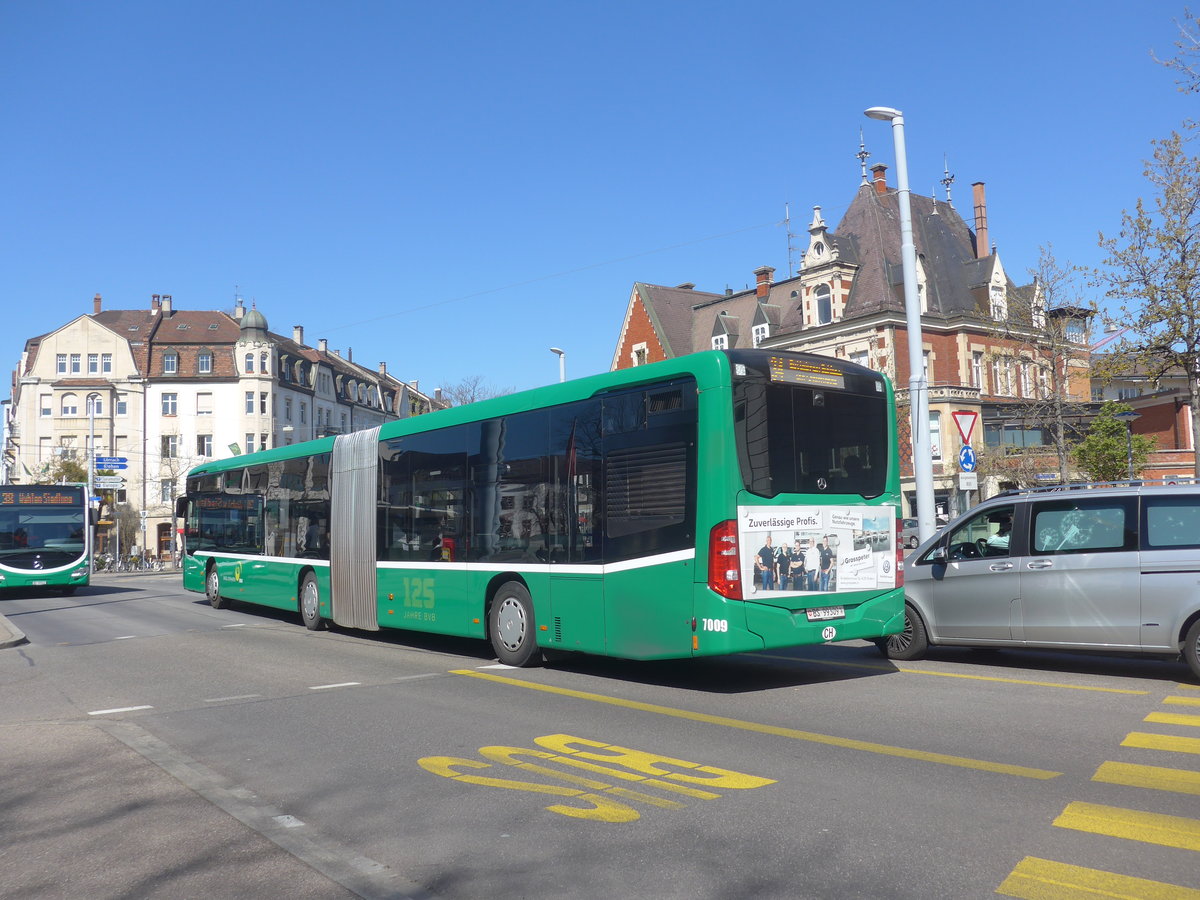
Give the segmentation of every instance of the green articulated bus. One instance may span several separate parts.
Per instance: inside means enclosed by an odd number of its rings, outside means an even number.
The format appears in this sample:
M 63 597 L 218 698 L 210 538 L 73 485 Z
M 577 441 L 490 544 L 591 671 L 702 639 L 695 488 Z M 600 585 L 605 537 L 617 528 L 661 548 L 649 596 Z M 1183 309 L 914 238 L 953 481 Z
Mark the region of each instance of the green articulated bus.
M 705 656 L 888 635 L 903 626 L 902 553 L 898 538 L 900 499 L 894 397 L 889 381 L 877 372 L 836 359 L 793 353 L 735 349 L 702 353 L 513 394 L 354 432 L 208 463 L 191 470 L 176 515 L 186 520 L 183 584 L 222 608 L 230 599 L 297 611 L 307 627 L 396 628 L 489 639 L 500 661 L 517 667 L 540 661 L 543 650 L 567 650 L 640 660 Z
M 43 485 L 0 485 L 0 589 L 53 587 L 67 594 L 90 583 L 90 528 L 86 486 L 77 484 Z

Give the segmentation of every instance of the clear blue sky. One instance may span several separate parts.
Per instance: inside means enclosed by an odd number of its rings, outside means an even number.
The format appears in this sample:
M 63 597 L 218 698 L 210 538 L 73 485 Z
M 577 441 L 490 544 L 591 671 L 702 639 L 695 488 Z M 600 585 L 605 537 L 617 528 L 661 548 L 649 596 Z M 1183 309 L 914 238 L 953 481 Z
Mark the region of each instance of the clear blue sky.
M 785 201 L 801 236 L 817 203 L 835 225 L 859 182 L 859 129 L 873 158 L 894 167 L 890 127 L 863 117 L 865 107 L 886 104 L 905 111 L 912 190 L 931 194 L 948 153 L 957 207 L 969 216 L 972 181 L 987 182 L 990 233 L 1013 280 L 1023 283 L 1042 243 L 1053 243 L 1059 259 L 1098 265 L 1097 231 L 1116 232 L 1122 212 L 1148 191 L 1141 170 L 1151 144 L 1197 114 L 1200 98 L 1177 94 L 1172 73 L 1151 61 L 1150 50 L 1170 56 L 1182 2 L 1068 2 L 815 4 L 791 2 L 261 2 L 27 2 L 0 0 L 0 179 L 0 346 L 5 370 L 17 363 L 24 341 L 91 311 L 97 291 L 108 308 L 148 307 L 151 293 L 172 293 L 177 308 L 232 308 L 236 290 L 282 334 L 303 323 L 310 345 L 318 339 L 428 389 L 479 374 L 498 387 L 525 388 L 557 380 L 552 345 L 565 348 L 571 378 L 608 369 L 633 281 L 742 289 L 759 265 L 786 269 Z

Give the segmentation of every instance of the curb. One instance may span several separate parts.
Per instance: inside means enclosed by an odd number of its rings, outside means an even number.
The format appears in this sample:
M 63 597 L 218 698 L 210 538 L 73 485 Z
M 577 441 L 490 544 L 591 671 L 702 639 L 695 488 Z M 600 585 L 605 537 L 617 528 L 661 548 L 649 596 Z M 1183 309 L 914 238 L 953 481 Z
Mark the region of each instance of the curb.
M 27 639 L 26 635 L 10 623 L 8 619 L 0 614 L 0 649 L 12 647 L 25 643 Z

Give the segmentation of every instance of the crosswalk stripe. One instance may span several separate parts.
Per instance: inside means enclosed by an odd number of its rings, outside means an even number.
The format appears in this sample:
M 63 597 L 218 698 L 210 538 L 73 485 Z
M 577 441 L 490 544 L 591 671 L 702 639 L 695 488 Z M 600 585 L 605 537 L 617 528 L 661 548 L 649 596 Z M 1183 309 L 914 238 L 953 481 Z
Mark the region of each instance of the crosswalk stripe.
M 1122 741 L 1122 746 L 1130 747 L 1196 754 L 1200 754 L 1200 738 L 1181 737 L 1151 733 L 1132 732 Z
M 1190 771 L 1171 768 L 1112 762 L 1101 763 L 1092 780 L 1106 783 L 1191 794 L 1200 795 L 1200 771 Z
M 1154 712 L 1147 715 L 1143 720 L 1152 723 L 1191 726 L 1200 727 L 1200 715 L 1179 714 Z
M 1132 900 L 1200 900 L 1200 891 L 1189 888 L 1060 863 L 1028 856 L 1019 863 L 995 892 L 1024 900 L 1095 900 L 1099 898 L 1123 898 Z
M 1054 822 L 1055 826 L 1164 846 L 1200 851 L 1200 820 L 1139 811 L 1082 802 L 1071 802 Z
M 1167 696 L 1162 703 L 1169 705 L 1200 706 L 1200 697 L 1182 696 Z

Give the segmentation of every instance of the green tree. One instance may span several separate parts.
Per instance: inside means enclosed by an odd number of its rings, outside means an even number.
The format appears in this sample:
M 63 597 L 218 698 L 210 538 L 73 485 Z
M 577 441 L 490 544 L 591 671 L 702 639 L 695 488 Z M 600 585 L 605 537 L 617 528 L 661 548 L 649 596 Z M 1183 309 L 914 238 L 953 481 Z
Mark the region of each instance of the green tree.
M 55 458 L 36 473 L 36 482 L 41 484 L 72 483 L 86 483 L 88 479 L 87 468 L 84 464 L 76 460 L 61 456 Z
M 1108 402 L 1102 406 L 1087 435 L 1074 449 L 1073 453 L 1080 468 L 1087 473 L 1091 480 L 1103 482 L 1124 480 L 1129 477 L 1129 452 L 1132 445 L 1133 476 L 1137 477 L 1145 467 L 1149 454 L 1157 447 L 1153 439 L 1143 435 L 1130 435 L 1126 424 L 1115 415 L 1132 410 L 1126 403 Z
M 1108 297 L 1120 302 L 1121 318 L 1129 327 L 1128 336 L 1113 350 L 1112 359 L 1127 359 L 1155 380 L 1169 374 L 1187 378 L 1191 416 L 1193 447 L 1200 447 L 1200 158 L 1187 154 L 1187 140 L 1174 132 L 1166 139 L 1153 142 L 1153 160 L 1147 161 L 1144 174 L 1158 193 L 1150 209 L 1140 197 L 1132 214 L 1125 210 L 1119 235 L 1110 239 L 1100 234 L 1100 246 L 1107 251 L 1104 270 L 1097 273 Z M 1200 453 L 1195 454 L 1194 472 L 1200 478 Z

